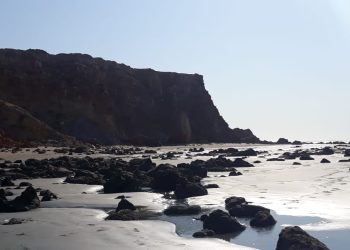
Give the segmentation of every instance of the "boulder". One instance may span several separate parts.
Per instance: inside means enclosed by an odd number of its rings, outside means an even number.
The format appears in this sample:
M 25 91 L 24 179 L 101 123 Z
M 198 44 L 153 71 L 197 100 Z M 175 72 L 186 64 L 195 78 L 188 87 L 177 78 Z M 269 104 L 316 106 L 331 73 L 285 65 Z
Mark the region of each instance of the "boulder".
M 241 167 L 253 167 L 255 166 L 246 161 L 241 158 L 236 158 L 233 162 L 232 167 L 238 168 Z
M 118 171 L 105 182 L 103 186 L 104 188 L 104 193 L 109 193 L 126 192 L 130 192 L 139 191 L 140 189 L 140 180 L 133 175 L 132 173 L 124 171 Z
M 350 149 L 346 149 L 344 153 L 344 157 L 350 157 Z
M 156 166 L 155 162 L 154 164 L 150 158 L 141 159 L 143 158 L 134 158 L 136 159 L 131 159 L 129 162 L 129 168 L 132 170 L 148 171 L 155 167 Z
M 225 206 L 226 210 L 228 210 L 232 207 L 234 207 L 238 205 L 247 204 L 246 199 L 242 197 L 232 196 L 233 197 L 226 198 L 225 201 Z
M 289 140 L 284 138 L 279 138 L 277 142 L 275 143 L 278 144 L 290 144 Z
M 32 186 L 32 184 L 28 182 L 21 182 L 19 185 L 19 187 L 25 187 Z
M 199 238 L 210 237 L 215 235 L 215 232 L 213 230 L 203 229 L 203 230 L 196 232 L 192 235 L 195 238 Z
M 311 155 L 306 154 L 302 154 L 304 155 L 301 155 L 299 159 L 302 160 L 313 160 L 315 159 L 310 156 Z
M 183 199 L 196 196 L 201 196 L 209 194 L 205 187 L 198 183 L 184 182 L 177 185 L 174 193 L 176 198 L 179 199 Z
M 151 185 L 153 189 L 161 191 L 174 191 L 176 187 L 182 179 L 183 179 L 179 173 L 179 171 L 173 166 L 169 164 L 160 164 L 155 170 L 149 173 L 153 178 Z
M 240 232 L 244 230 L 245 230 L 245 226 L 241 224 L 233 217 L 228 214 L 228 213 L 218 209 L 219 210 L 215 210 L 209 214 L 210 215 L 205 218 L 204 217 L 203 225 L 203 229 L 213 230 L 216 234 L 222 234 Z
M 261 211 L 265 211 L 270 212 L 270 210 L 262 206 L 245 204 L 240 204 L 242 205 L 230 206 L 229 211 L 229 212 L 231 216 L 240 217 L 254 217 L 257 213 Z
M 329 163 L 331 162 L 327 159 L 323 158 L 320 162 L 321 163 Z
M 5 225 L 11 225 L 22 224 L 25 220 L 26 219 L 18 218 L 11 218 L 11 219 L 4 223 L 2 224 Z
M 1 186 L 3 187 L 10 186 L 15 186 L 15 184 L 7 177 L 5 177 L 1 182 Z
M 2 200 L 0 197 L 0 212 L 22 212 L 27 211 L 40 207 L 40 201 L 38 197 L 35 189 L 31 186 L 29 186 L 22 192 L 20 196 L 16 197 L 14 200 L 8 201 L 6 199 L 2 198 Z
M 116 212 L 118 212 L 118 211 L 127 209 L 128 210 L 136 210 L 136 208 L 132 203 L 127 200 L 128 199 L 123 198 L 118 204 L 117 209 L 116 207 Z
M 253 149 L 250 148 L 248 149 L 236 152 L 235 155 L 236 156 L 257 156 L 257 152 Z
M 293 226 L 295 227 L 287 227 L 282 230 L 279 235 L 279 238 L 277 243 L 276 250 L 329 250 L 329 249 L 326 245 L 315 238 L 311 236 L 299 227 L 297 226 Z
M 208 184 L 203 186 L 207 189 L 215 188 L 219 188 L 220 187 L 216 184 Z
M 242 175 L 242 173 L 236 170 L 232 171 L 229 173 L 229 176 L 238 176 Z
M 272 226 L 276 224 L 276 221 L 270 213 L 269 211 L 265 210 L 257 212 L 253 219 L 250 221 L 250 225 L 253 227 L 268 227 Z
M 201 207 L 197 205 L 190 205 L 184 204 L 180 204 L 178 205 L 174 205 L 170 206 L 163 211 L 164 214 L 167 215 L 193 215 L 197 214 L 201 212 Z

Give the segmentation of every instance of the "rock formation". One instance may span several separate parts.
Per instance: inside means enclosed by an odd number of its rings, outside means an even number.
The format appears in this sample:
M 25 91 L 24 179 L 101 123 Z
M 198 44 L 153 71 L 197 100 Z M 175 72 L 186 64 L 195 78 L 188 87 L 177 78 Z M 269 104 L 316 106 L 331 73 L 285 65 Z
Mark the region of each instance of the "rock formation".
M 11 112 L 13 119 L 2 124 L 1 128 L 5 135 L 9 134 L 12 139 L 21 140 L 61 139 L 63 134 L 74 137 L 81 141 L 86 142 L 105 144 L 130 144 L 155 145 L 185 143 L 226 142 L 259 142 L 258 138 L 254 136 L 250 130 L 230 129 L 214 105 L 209 94 L 205 89 L 202 75 L 195 74 L 185 74 L 165 72 L 158 72 L 151 69 L 134 69 L 126 65 L 93 57 L 83 54 L 64 54 L 52 55 L 40 50 L 28 50 L 0 49 L 0 95 L 2 112 Z M 17 127 L 10 126 L 11 122 L 15 122 Z

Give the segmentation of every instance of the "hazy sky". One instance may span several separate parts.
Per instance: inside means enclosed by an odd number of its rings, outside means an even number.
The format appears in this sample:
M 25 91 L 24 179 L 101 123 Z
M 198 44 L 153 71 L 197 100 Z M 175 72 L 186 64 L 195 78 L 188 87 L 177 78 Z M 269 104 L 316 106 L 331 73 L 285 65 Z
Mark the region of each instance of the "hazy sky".
M 205 84 L 221 114 L 231 127 L 251 128 L 254 133 L 262 139 L 275 140 L 282 136 L 290 139 L 313 140 L 350 140 L 350 0 L 214 0 L 130 0 L 90 1 L 86 0 L 32 1 L 0 0 L 0 47 L 6 47 L 23 49 L 32 48 L 41 48 L 51 53 L 72 52 L 81 52 L 127 64 L 139 68 L 153 68 L 157 70 L 204 74 Z

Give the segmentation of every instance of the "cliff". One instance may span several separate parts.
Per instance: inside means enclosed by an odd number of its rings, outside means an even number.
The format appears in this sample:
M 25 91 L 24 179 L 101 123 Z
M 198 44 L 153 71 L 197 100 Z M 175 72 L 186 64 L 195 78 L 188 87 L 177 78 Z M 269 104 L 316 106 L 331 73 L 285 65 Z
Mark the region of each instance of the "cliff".
M 28 50 L 0 49 L 0 100 L 19 107 L 15 110 L 24 112 L 40 126 L 40 130 L 23 128 L 22 133 L 11 132 L 11 126 L 5 125 L 1 126 L 4 133 L 15 139 L 19 139 L 27 133 L 27 140 L 33 132 L 42 131 L 44 138 L 55 138 L 62 134 L 72 136 L 82 141 L 105 144 L 137 144 L 152 145 L 186 143 L 225 142 L 259 142 L 258 138 L 254 136 L 250 130 L 231 129 L 220 115 L 204 86 L 203 77 L 196 74 L 184 74 L 165 72 L 159 72 L 149 69 L 134 69 L 128 66 L 82 54 L 65 54 L 51 55 L 41 50 Z M 36 133 L 35 137 L 41 137 Z

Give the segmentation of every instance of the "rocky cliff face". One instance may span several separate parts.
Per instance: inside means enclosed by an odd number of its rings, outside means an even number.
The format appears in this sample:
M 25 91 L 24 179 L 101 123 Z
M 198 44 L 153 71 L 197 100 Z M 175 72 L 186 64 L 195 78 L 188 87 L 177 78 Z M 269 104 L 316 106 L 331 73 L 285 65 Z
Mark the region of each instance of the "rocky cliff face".
M 195 74 L 184 74 L 164 72 L 159 72 L 149 69 L 134 69 L 122 64 L 81 54 L 65 54 L 51 55 L 41 50 L 26 50 L 0 49 L 0 97 L 3 101 L 20 107 L 32 117 L 48 128 L 63 134 L 72 136 L 82 141 L 106 144 L 162 144 L 218 142 L 259 142 L 250 130 L 230 129 L 214 105 L 209 94 L 205 89 L 202 76 Z M 5 133 L 10 127 L 5 125 L 1 127 Z M 16 137 L 18 133 L 12 133 L 11 137 Z

